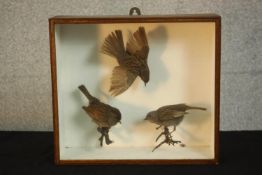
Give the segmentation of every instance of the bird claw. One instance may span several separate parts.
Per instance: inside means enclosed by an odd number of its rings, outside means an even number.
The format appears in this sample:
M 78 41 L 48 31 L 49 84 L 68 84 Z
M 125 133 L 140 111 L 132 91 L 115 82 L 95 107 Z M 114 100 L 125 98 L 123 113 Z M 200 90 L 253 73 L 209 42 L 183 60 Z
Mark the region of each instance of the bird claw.
M 173 145 L 181 143 L 181 141 L 172 140 L 171 138 L 171 140 L 167 140 L 166 144 L 167 143 L 169 145 Z
M 106 139 L 106 144 L 108 145 L 112 143 L 114 142 L 108 139 Z
M 107 145 L 111 144 L 112 143 L 114 142 L 111 140 L 110 139 L 108 133 L 105 135 L 105 140 Z

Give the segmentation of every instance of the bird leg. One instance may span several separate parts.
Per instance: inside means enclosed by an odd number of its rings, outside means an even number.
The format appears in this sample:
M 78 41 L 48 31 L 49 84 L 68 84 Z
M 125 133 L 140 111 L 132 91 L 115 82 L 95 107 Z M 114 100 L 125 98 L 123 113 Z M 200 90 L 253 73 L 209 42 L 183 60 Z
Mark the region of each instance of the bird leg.
M 172 145 L 174 146 L 176 144 L 181 143 L 181 141 L 176 141 L 172 139 L 172 135 L 171 134 L 173 131 L 170 133 L 169 129 L 167 128 L 169 127 L 164 127 L 164 131 L 157 137 L 156 141 L 163 135 L 165 135 L 165 140 L 164 140 L 153 149 L 152 152 L 156 150 L 158 148 L 165 143 L 169 144 L 167 145 Z
M 105 135 L 104 136 L 103 129 L 99 127 L 98 126 L 97 131 L 101 133 L 101 137 L 99 139 L 101 148 L 103 145 L 103 139 Z
M 108 146 L 109 144 L 114 143 L 112 142 L 114 141 L 110 140 L 108 132 L 109 132 L 109 128 L 106 128 L 105 133 L 105 141 Z
M 170 132 L 171 135 L 175 130 L 176 132 L 176 126 L 174 126 L 173 131 Z
M 108 146 L 110 144 L 114 142 L 109 139 L 109 133 L 108 135 L 109 129 L 110 128 L 104 127 L 100 128 L 99 126 L 97 129 L 97 131 L 101 133 L 101 137 L 99 139 L 101 148 L 103 145 L 103 141 L 105 136 L 105 141 Z

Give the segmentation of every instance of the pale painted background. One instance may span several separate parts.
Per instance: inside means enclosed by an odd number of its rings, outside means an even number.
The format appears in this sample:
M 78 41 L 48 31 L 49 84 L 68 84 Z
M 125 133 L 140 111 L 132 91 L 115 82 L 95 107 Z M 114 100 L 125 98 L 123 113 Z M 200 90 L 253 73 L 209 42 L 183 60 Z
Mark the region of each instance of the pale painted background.
M 138 6 L 141 10 L 143 14 L 167 14 L 190 13 L 216 13 L 222 15 L 222 45 L 221 118 L 221 130 L 251 130 L 262 129 L 262 55 L 262 0 L 191 0 L 181 0 L 137 1 L 109 0 L 105 1 L 99 0 L 10 0 L 0 0 L 0 109 L 0 130 L 34 130 L 39 131 L 52 130 L 51 84 L 50 74 L 48 22 L 48 18 L 57 15 L 126 15 L 131 7 Z
M 203 23 L 166 23 L 112 24 L 56 25 L 56 42 L 58 91 L 60 155 L 62 159 L 91 159 L 95 158 L 108 159 L 126 159 L 135 158 L 139 159 L 184 158 L 214 158 L 214 107 L 215 31 L 215 23 Z M 118 65 L 115 59 L 100 52 L 104 39 L 110 33 L 118 29 L 123 31 L 123 36 L 125 43 L 130 33 L 136 31 L 140 25 L 145 27 L 150 48 L 148 59 L 148 64 L 150 68 L 150 81 L 145 88 L 141 79 L 137 78 L 129 89 L 117 97 L 112 97 L 109 93 L 111 73 L 114 67 Z M 161 154 L 151 154 L 153 148 L 156 144 L 154 140 L 159 133 L 155 125 L 147 121 L 143 120 L 148 112 L 164 105 L 186 103 L 191 105 L 205 107 L 207 111 L 190 110 L 181 124 L 176 130 L 176 139 L 183 141 L 187 146 L 178 150 L 171 149 L 167 144 Z M 87 116 L 82 107 L 88 104 L 86 97 L 77 88 L 81 84 L 85 85 L 93 95 L 115 107 L 119 108 L 122 114 L 121 123 L 110 129 L 110 138 L 115 142 L 107 149 L 101 149 L 97 140 L 99 134 L 96 129 L 97 125 Z

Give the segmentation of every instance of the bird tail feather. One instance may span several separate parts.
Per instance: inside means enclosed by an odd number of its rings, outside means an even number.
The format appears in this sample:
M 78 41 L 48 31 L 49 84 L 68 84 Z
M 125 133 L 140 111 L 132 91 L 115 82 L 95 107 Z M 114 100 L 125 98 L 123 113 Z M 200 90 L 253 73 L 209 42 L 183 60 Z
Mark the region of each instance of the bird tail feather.
M 196 107 L 188 106 L 188 110 L 192 109 L 195 110 L 193 109 L 200 110 L 206 110 L 206 108 L 200 107 Z
M 81 92 L 87 97 L 90 102 L 95 100 L 96 98 L 92 96 L 84 85 L 81 85 L 78 87 Z
M 102 53 L 103 53 L 110 56 L 117 58 L 118 60 L 124 57 L 125 53 L 125 47 L 124 45 L 122 31 L 120 30 L 115 30 L 115 32 L 113 32 L 109 35 L 106 38 L 103 45 L 102 46 Z
M 137 31 L 132 35 L 133 34 L 130 34 L 129 39 L 126 45 L 126 48 L 127 52 L 133 55 L 134 55 L 138 52 L 141 52 L 141 48 L 142 49 L 145 47 L 149 48 L 148 47 L 148 43 L 146 34 L 145 29 L 144 27 L 139 27 Z M 146 50 L 144 53 L 143 51 L 143 57 L 144 55 L 145 59 L 148 57 L 145 55 L 144 54 L 147 54 Z
M 141 46 L 148 46 L 148 43 L 146 33 L 144 27 L 139 27 L 139 29 L 134 33 L 134 37 Z

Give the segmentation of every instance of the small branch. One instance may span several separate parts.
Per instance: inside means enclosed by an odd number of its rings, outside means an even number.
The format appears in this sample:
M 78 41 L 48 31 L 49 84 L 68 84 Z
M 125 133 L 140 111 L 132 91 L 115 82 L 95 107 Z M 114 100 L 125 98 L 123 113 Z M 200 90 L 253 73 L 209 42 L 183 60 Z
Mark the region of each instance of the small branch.
M 169 145 L 173 145 L 174 146 L 176 144 L 181 143 L 181 141 L 176 141 L 172 139 L 172 135 L 170 134 L 174 131 L 170 132 L 169 131 L 168 127 L 164 127 L 164 131 L 161 133 L 160 134 L 157 138 L 156 141 L 163 135 L 165 135 L 165 140 L 163 141 L 155 147 L 152 151 L 153 152 L 158 148 L 164 144 L 165 143 Z

